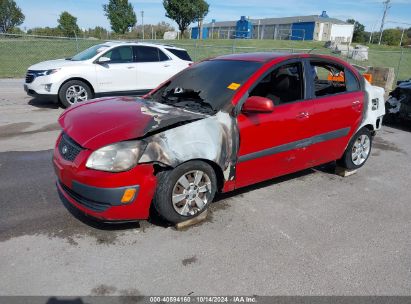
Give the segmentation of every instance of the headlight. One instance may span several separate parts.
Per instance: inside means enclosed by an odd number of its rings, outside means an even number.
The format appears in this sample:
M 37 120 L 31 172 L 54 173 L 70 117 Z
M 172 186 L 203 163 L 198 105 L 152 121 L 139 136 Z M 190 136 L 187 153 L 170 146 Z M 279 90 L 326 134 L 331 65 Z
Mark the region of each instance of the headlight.
M 58 69 L 53 69 L 47 70 L 35 71 L 35 73 L 37 77 L 39 76 L 43 76 L 50 75 L 56 73 L 60 70 L 60 68 Z
M 92 169 L 104 171 L 115 172 L 127 171 L 137 165 L 138 161 L 143 153 L 146 146 L 145 142 L 141 140 L 136 141 L 132 141 L 122 142 L 110 145 L 97 150 L 92 153 L 87 160 L 86 167 Z
M 46 75 L 50 75 L 58 72 L 60 69 L 50 69 L 52 70 L 47 70 L 46 73 Z

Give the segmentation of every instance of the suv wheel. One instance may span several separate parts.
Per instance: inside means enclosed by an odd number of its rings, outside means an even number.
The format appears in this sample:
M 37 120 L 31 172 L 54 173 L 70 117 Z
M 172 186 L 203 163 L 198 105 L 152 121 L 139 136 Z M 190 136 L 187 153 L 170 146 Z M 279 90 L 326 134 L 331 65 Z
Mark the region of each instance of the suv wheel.
M 62 104 L 66 108 L 78 103 L 83 102 L 87 100 L 92 98 L 92 92 L 90 88 L 87 84 L 82 81 L 76 80 L 71 80 L 62 85 L 59 92 L 59 98 Z

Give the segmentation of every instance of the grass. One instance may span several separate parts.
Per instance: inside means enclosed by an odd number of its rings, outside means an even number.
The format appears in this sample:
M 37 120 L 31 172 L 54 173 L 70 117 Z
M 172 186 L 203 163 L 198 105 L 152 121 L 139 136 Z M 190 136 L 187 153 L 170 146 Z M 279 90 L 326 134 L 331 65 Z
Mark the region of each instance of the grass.
M 24 77 L 27 69 L 32 64 L 46 60 L 69 57 L 84 49 L 102 42 L 93 40 L 79 40 L 77 44 L 75 40 L 33 39 L 29 40 L 21 39 L 0 39 L 0 78 Z M 330 50 L 324 48 L 322 42 L 277 40 L 206 40 L 202 41 L 190 40 L 181 40 L 164 42 L 185 48 L 190 54 L 194 61 L 225 54 L 234 53 L 264 51 L 276 51 L 299 52 L 314 50 L 311 52 L 322 54 L 331 54 Z M 397 47 L 378 46 L 372 45 L 369 52 L 369 60 L 366 62 L 356 62 L 349 59 L 350 63 L 356 63 L 363 66 L 394 67 L 397 75 L 399 65 L 400 66 L 398 79 L 407 79 L 411 78 L 411 50 L 405 48 L 400 64 L 401 53 L 401 49 Z M 156 41 L 161 43 L 165 41 Z

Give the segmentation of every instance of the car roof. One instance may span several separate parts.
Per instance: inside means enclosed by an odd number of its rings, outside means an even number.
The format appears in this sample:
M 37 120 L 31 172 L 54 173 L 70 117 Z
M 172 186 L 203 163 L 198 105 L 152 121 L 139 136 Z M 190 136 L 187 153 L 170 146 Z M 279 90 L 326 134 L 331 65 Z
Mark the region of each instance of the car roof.
M 213 59 L 218 60 L 229 60 L 240 61 L 261 62 L 266 62 L 279 58 L 287 58 L 292 57 L 293 54 L 289 53 L 273 52 L 258 52 L 254 53 L 250 53 L 232 54 L 219 56 Z
M 265 63 L 277 59 L 281 59 L 286 60 L 284 59 L 301 58 L 310 58 L 317 59 L 330 60 L 338 62 L 342 64 L 347 64 L 342 60 L 333 56 L 303 53 L 298 53 L 276 52 L 256 52 L 252 53 L 232 54 L 220 56 L 212 59 L 213 60 L 230 60 L 239 61 L 260 62 Z
M 159 43 L 148 42 L 130 41 L 107 41 L 103 43 L 102 44 L 110 47 L 115 46 L 128 44 L 131 45 L 150 46 L 155 47 L 170 48 L 178 50 L 186 50 L 172 45 L 163 44 Z

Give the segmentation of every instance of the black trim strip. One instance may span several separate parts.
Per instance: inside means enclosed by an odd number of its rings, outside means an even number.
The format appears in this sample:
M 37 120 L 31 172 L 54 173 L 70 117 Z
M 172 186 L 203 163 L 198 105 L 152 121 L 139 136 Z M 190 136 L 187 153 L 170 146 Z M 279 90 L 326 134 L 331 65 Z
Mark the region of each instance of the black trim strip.
M 311 145 L 335 139 L 349 135 L 350 128 L 344 128 L 338 130 L 318 135 L 310 138 L 304 139 L 289 143 L 274 147 L 244 155 L 239 157 L 238 163 L 244 162 L 263 157 L 280 153 L 300 148 L 311 146 Z
M 89 186 L 75 181 L 72 182 L 73 189 L 71 189 L 65 185 L 60 181 L 57 182 L 65 192 L 68 195 L 78 203 L 91 210 L 98 212 L 104 211 L 113 206 L 120 206 L 125 204 L 121 203 L 121 199 L 124 193 L 125 189 L 133 188 L 136 189 L 136 193 L 130 201 L 132 201 L 137 197 L 140 187 L 139 185 L 126 187 L 114 188 L 101 188 Z
M 136 190 L 135 194 L 131 200 L 132 202 L 138 194 L 139 190 L 139 185 L 115 188 L 105 188 L 95 187 L 83 184 L 73 180 L 72 183 L 72 191 L 75 193 L 88 200 L 91 200 L 102 204 L 106 204 L 114 206 L 122 205 L 121 200 L 125 190 L 131 188 Z
M 86 199 L 87 198 L 82 197 L 60 182 L 58 182 L 58 183 L 66 194 L 74 200 L 79 204 L 93 211 L 97 212 L 101 212 L 105 211 L 111 207 L 113 207 L 109 204 L 103 203 L 90 200 Z M 58 188 L 58 192 L 64 197 L 64 196 L 61 192 L 60 188 Z

